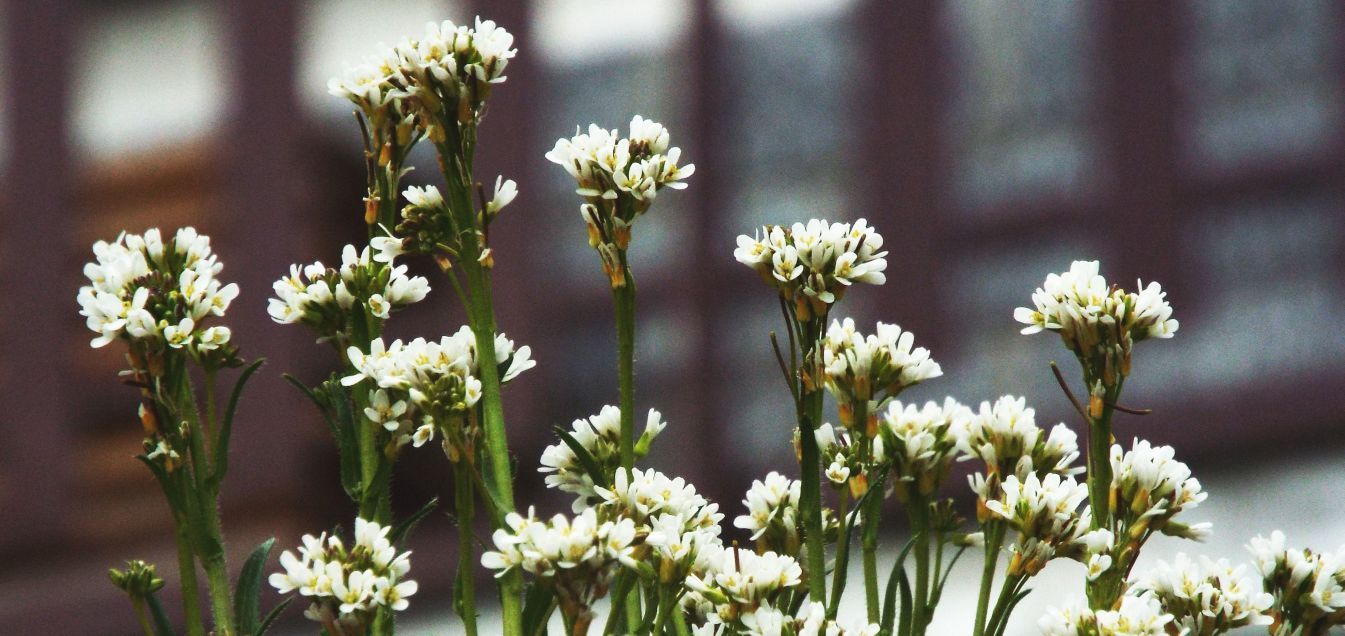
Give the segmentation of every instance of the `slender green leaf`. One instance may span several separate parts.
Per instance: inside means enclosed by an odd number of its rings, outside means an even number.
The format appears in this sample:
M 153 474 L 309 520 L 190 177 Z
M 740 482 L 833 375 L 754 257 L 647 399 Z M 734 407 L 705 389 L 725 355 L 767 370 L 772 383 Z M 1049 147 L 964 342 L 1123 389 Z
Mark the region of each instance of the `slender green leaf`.
M 296 596 L 292 595 L 283 600 L 275 606 L 272 609 L 260 622 L 256 636 L 260 636 L 266 633 L 274 622 L 294 600 Z
M 1017 593 L 1006 606 L 1001 616 L 1000 616 L 998 625 L 995 630 L 994 636 L 1003 636 L 1008 624 L 1010 615 L 1016 607 L 1031 591 L 1031 589 L 1026 589 Z
M 301 392 L 321 410 L 325 412 L 328 410 L 328 406 L 314 390 L 309 387 L 296 377 L 288 373 L 283 373 L 282 377 Z
M 274 536 L 264 541 L 255 548 L 246 560 L 240 572 L 235 591 L 235 622 L 240 633 L 244 635 L 252 635 L 259 632 L 260 618 L 260 598 L 265 565 L 275 541 Z
M 915 537 L 912 537 L 906 544 L 896 559 L 886 587 L 884 608 L 881 619 L 881 633 L 885 636 L 892 636 L 894 625 L 897 619 L 898 589 L 900 587 L 902 626 L 899 634 L 905 635 L 909 628 L 910 601 L 911 597 L 909 583 L 904 570 L 904 562 L 915 543 Z
M 396 524 L 390 532 L 388 538 L 390 542 L 396 545 L 402 545 L 417 524 L 438 507 L 439 501 L 438 497 L 434 497 L 429 500 L 417 511 Z M 470 532 L 470 528 L 463 529 L 459 530 Z
M 846 587 L 850 547 L 850 543 L 853 533 L 853 528 L 860 515 L 863 508 L 877 489 L 871 488 L 857 500 L 841 527 L 836 549 L 835 568 L 841 574 L 836 578 L 837 582 L 832 591 L 832 597 L 825 615 L 830 619 L 834 619 L 837 614 L 840 601 Z
M 151 592 L 146 597 L 146 603 L 150 611 L 151 618 L 155 636 L 175 636 L 173 628 L 162 605 L 157 596 L 157 593 Z
M 635 581 L 635 576 L 628 570 L 623 569 L 616 576 L 609 595 L 612 600 L 611 609 L 603 631 L 604 635 L 617 634 L 616 630 L 625 622 L 622 618 L 625 608 L 624 600 L 629 593 Z
M 931 598 L 931 606 L 936 606 L 940 598 L 945 585 L 956 563 L 967 549 L 967 546 L 962 546 L 956 552 L 941 576 L 936 572 L 937 580 Z
M 558 426 L 553 428 L 561 439 L 575 454 L 579 461 L 595 484 L 605 487 L 609 485 L 608 478 L 596 460 L 583 445 L 579 442 L 564 428 Z
M 214 451 L 214 473 L 211 478 L 216 487 L 222 482 L 228 468 L 228 449 L 237 405 L 248 380 L 265 362 L 265 358 L 260 358 L 248 365 L 241 373 L 235 383 L 228 401 L 220 427 Z
M 555 595 L 554 588 L 550 586 L 534 583 L 529 589 L 526 595 L 523 614 L 523 633 L 528 636 L 543 636 L 546 632 L 546 627 L 555 607 Z

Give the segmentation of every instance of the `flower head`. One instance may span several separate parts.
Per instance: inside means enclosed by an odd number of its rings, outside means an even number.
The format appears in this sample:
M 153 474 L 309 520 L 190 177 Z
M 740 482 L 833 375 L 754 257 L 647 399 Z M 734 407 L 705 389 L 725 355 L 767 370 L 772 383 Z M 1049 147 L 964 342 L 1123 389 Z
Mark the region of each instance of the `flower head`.
M 876 434 L 876 424 L 846 422 L 847 414 L 852 415 L 856 404 L 866 405 L 871 400 L 898 395 L 904 388 L 943 375 L 939 364 L 933 361 L 927 349 L 913 347 L 914 334 L 900 330 L 899 326 L 878 322 L 875 334 L 866 336 L 858 332 L 852 319 L 846 318 L 842 321 L 833 321 L 821 343 L 826 387 L 836 398 L 841 409 L 842 423 L 848 426 L 858 425 L 870 437 Z
M 792 305 L 800 321 L 824 316 L 831 305 L 840 300 L 852 283 L 884 284 L 886 263 L 882 237 L 862 219 L 854 223 L 829 223 L 823 220 L 813 219 L 805 223 L 796 223 L 791 226 L 765 226 L 754 236 L 739 235 L 734 255 L 738 261 L 756 270 L 768 284 L 778 289 L 782 297 Z
M 98 241 L 93 247 L 95 261 L 85 265 L 84 273 L 90 284 L 80 288 L 77 298 L 88 328 L 99 335 L 90 342 L 95 349 L 117 340 L 128 341 L 136 358 L 159 355 L 169 349 L 185 351 L 203 362 L 219 365 L 236 364 L 236 352 L 230 345 L 230 330 L 223 326 L 206 326 L 210 318 L 223 316 L 240 291 L 235 283 L 224 284 L 217 277 L 223 267 L 211 250 L 209 237 L 199 234 L 192 227 L 184 227 L 165 242 L 156 227 L 140 235 L 123 233 L 113 242 Z
M 380 607 L 399 612 L 409 607 L 407 598 L 415 594 L 418 588 L 417 582 L 406 578 L 410 568 L 409 553 L 398 551 L 388 538 L 390 528 L 358 517 L 355 522 L 354 542 L 348 547 L 336 535 L 304 536 L 296 553 L 286 549 L 279 558 L 282 571 L 271 574 L 269 581 L 282 595 L 297 590 L 300 595 L 311 599 L 312 603 L 305 615 L 322 622 L 334 621 L 363 630 Z
M 1218 634 L 1249 625 L 1270 625 L 1273 619 L 1264 612 L 1272 606 L 1273 595 L 1259 591 L 1260 585 L 1256 578 L 1248 575 L 1244 565 L 1233 567 L 1225 560 L 1214 561 L 1205 557 L 1192 559 L 1180 552 L 1171 563 L 1160 561 L 1133 584 L 1132 591 L 1148 592 L 1161 603 L 1163 611 L 1175 617 L 1174 625 L 1193 634 Z
M 620 462 L 620 411 L 617 406 L 606 405 L 595 415 L 573 421 L 569 436 L 581 446 L 598 465 L 605 475 L 612 476 Z M 573 504 L 574 511 L 579 512 L 599 499 L 593 477 L 567 442 L 561 441 L 544 449 L 541 458 L 539 472 L 548 473 L 545 480 L 547 486 L 578 495 Z M 635 446 L 637 458 L 646 455 L 652 442 L 666 426 L 658 410 L 649 409 L 645 430 Z
M 912 494 L 927 496 L 933 494 L 946 476 L 956 449 L 955 429 L 970 415 L 970 410 L 948 397 L 943 404 L 928 402 L 922 407 L 914 404 L 904 405 L 898 401 L 892 401 L 880 418 L 882 443 L 885 454 L 893 463 L 894 489 L 899 500 L 904 501 Z
M 303 323 L 319 333 L 319 342 L 334 341 L 339 345 L 348 345 L 354 325 L 362 321 L 379 321 L 387 319 L 391 312 L 423 300 L 429 292 L 428 281 L 422 276 L 407 276 L 407 267 L 392 262 L 401 251 L 396 239 L 381 236 L 360 251 L 350 244 L 343 249 L 340 268 L 329 268 L 318 262 L 305 266 L 291 265 L 289 275 L 273 283 L 274 297 L 269 300 L 268 312 L 274 321 L 281 324 Z
M 735 518 L 733 526 L 752 532 L 751 539 L 766 547 L 785 553 L 797 553 L 799 545 L 799 515 L 798 508 L 802 482 L 790 479 L 776 472 L 771 472 L 763 480 L 754 480 L 742 502 L 748 513 Z

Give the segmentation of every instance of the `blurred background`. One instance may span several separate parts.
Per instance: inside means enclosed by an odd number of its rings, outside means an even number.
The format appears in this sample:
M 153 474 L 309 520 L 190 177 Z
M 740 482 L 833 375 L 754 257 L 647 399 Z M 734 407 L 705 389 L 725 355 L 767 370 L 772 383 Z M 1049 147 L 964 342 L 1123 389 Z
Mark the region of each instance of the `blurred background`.
M 773 295 L 731 257 L 735 237 L 765 223 L 866 218 L 887 238 L 889 283 L 853 291 L 841 307 L 867 330 L 879 319 L 911 329 L 942 365 L 946 376 L 910 391 L 912 401 L 952 395 L 972 404 L 1007 393 L 1027 395 L 1043 426 L 1074 419 L 1046 364 L 1059 359 L 1074 380 L 1078 368 L 1053 336 L 1021 337 L 1011 315 L 1045 276 L 1078 259 L 1099 259 L 1109 281 L 1160 280 L 1182 324 L 1176 339 L 1140 344 L 1124 402 L 1156 413 L 1117 421 L 1117 435 L 1176 445 L 1212 494 L 1191 519 L 1215 521 L 1215 536 L 1206 547 L 1157 541 L 1150 559 L 1188 550 L 1241 560 L 1249 536 L 1283 527 L 1292 543 L 1328 550 L 1345 540 L 1340 486 L 1345 470 L 1345 5 L 1327 0 L 1236 0 L 1227 2 L 774 0 L 231 0 L 6 0 L 0 22 L 0 199 L 0 324 L 5 335 L 0 353 L 0 630 L 6 633 L 135 634 L 134 615 L 103 573 L 132 556 L 157 562 L 175 588 L 170 519 L 154 480 L 131 456 L 140 449 L 135 392 L 119 383 L 116 347 L 92 351 L 74 300 L 91 242 L 128 230 L 192 225 L 213 236 L 228 278 L 243 286 L 228 318 L 245 355 L 271 360 L 243 402 L 226 493 L 225 527 L 236 566 L 249 547 L 269 535 L 291 548 L 301 534 L 350 522 L 352 508 L 338 486 L 335 448 L 315 412 L 279 375 L 285 370 L 316 384 L 336 362 L 304 329 L 271 324 L 264 310 L 271 283 L 293 262 L 335 261 L 344 242 L 360 240 L 364 176 L 351 106 L 326 92 L 326 79 L 432 20 L 492 17 L 517 35 L 518 54 L 490 105 L 477 160 L 478 179 L 516 178 L 523 194 L 494 229 L 499 324 L 540 362 L 504 395 L 522 497 L 547 514 L 569 508 L 533 471 L 551 430 L 616 401 L 615 342 L 609 294 L 565 175 L 541 155 L 580 124 L 623 128 L 636 112 L 665 123 L 697 170 L 687 191 L 665 195 L 636 228 L 632 256 L 639 287 L 637 407 L 661 409 L 671 423 L 650 461 L 691 479 L 733 518 L 749 481 L 773 469 L 796 474 L 790 443 L 792 412 L 769 352 L 767 332 L 780 327 Z M 429 633 L 456 633 L 447 615 L 453 526 L 438 513 L 414 535 L 415 577 L 423 584 L 406 618 Z M 426 448 L 401 460 L 395 497 L 403 512 L 451 492 L 446 461 Z M 394 320 L 393 335 L 439 336 L 464 322 L 443 291 Z M 1042 607 L 1078 588 L 1079 565 L 1050 567 L 1010 631 L 1030 634 Z M 936 630 L 961 634 L 976 582 L 971 563 L 949 591 Z M 423 148 L 410 183 L 433 183 L 434 158 Z M 294 607 L 284 628 L 307 629 Z M 947 490 L 966 499 L 960 477 Z

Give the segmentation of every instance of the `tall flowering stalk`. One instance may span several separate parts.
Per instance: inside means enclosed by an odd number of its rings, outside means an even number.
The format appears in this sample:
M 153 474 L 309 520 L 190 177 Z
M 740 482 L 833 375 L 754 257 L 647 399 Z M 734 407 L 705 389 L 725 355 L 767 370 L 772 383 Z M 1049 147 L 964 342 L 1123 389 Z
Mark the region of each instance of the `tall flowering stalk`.
M 255 630 L 258 618 L 238 611 L 231 591 L 220 516 L 219 493 L 228 468 L 228 449 L 236 405 L 246 382 L 262 361 L 253 362 L 241 373 L 221 414 L 216 401 L 216 381 L 219 371 L 244 366 L 227 326 L 206 324 L 224 315 L 239 292 L 237 284 L 221 282 L 218 276 L 223 266 L 211 250 L 209 238 L 186 226 L 166 239 L 156 227 L 141 235 L 124 233 L 112 242 L 99 241 L 92 247 L 96 258 L 83 269 L 90 284 L 79 289 L 78 300 L 89 329 L 98 334 L 90 344 L 96 349 L 118 341 L 126 347 L 128 368 L 122 375 L 140 392 L 139 418 L 144 435 L 143 452 L 136 457 L 154 474 L 168 502 L 174 521 L 187 634 L 205 634 L 205 620 L 199 602 L 197 563 L 205 571 L 215 634 L 228 635 Z M 140 614 L 153 590 L 129 585 L 125 573 L 112 579 L 129 592 Z M 205 380 L 203 408 L 192 375 L 193 369 L 199 369 Z M 256 584 L 241 590 L 255 609 Z
M 843 502 L 847 494 L 865 502 L 860 512 L 863 567 L 868 618 L 873 623 L 880 619 L 879 585 L 876 561 L 878 533 L 885 484 L 882 480 L 889 473 L 876 469 L 883 462 L 878 413 L 887 401 L 895 398 L 907 387 L 943 374 L 926 349 L 913 347 L 914 336 L 895 325 L 878 323 L 875 334 L 866 336 L 858 332 L 852 319 L 842 321 L 833 321 L 824 338 L 822 354 L 825 386 L 837 402 L 841 426 L 850 431 L 848 461 L 858 469 L 847 479 L 848 491 L 839 492 Z M 878 490 L 875 496 L 864 497 L 870 488 Z M 845 574 L 844 568 L 836 568 L 837 579 Z M 928 502 L 921 500 L 910 504 L 927 507 Z M 916 528 L 926 536 L 928 528 Z M 875 484 L 868 481 L 875 477 L 881 477 Z M 917 552 L 918 563 L 925 562 Z
M 636 115 L 630 123 L 628 137 L 591 123 L 587 134 L 578 132 L 570 139 L 560 138 L 545 157 L 564 168 L 577 182 L 576 193 L 583 198 L 579 211 L 587 226 L 589 244 L 599 255 L 613 294 L 618 347 L 619 422 L 617 444 L 621 468 L 632 469 L 636 458 L 634 427 L 634 372 L 636 287 L 627 256 L 634 221 L 649 210 L 659 192 L 664 189 L 684 189 L 687 185 L 683 180 L 694 173 L 694 164 L 679 165 L 681 149 L 670 145 L 670 135 L 667 129 L 657 122 Z M 633 625 L 639 605 L 633 598 L 624 609 L 629 625 Z
M 788 358 L 776 350 L 794 401 L 799 432 L 801 475 L 800 509 L 805 530 L 808 597 L 815 603 L 826 603 L 824 542 L 820 483 L 822 464 L 815 433 L 822 424 L 825 369 L 821 343 L 830 310 L 854 282 L 883 284 L 886 263 L 882 237 L 861 219 L 855 223 L 832 223 L 816 219 L 786 227 L 766 226 L 754 237 L 738 236 L 735 259 L 757 271 L 765 282 L 777 290 L 789 338 Z
M 1107 495 L 1112 484 L 1111 452 L 1113 415 L 1116 411 L 1124 383 L 1130 372 L 1134 344 L 1149 338 L 1172 338 L 1179 326 L 1159 284 L 1151 283 L 1138 292 L 1128 292 L 1108 283 L 1099 273 L 1098 261 L 1075 261 L 1067 272 L 1049 275 L 1042 286 L 1032 294 L 1034 308 L 1020 307 L 1014 313 L 1014 319 L 1027 325 L 1022 331 L 1025 335 L 1054 330 L 1081 365 L 1088 398 L 1086 407 L 1075 400 L 1075 406 L 1089 423 L 1087 462 L 1087 479 L 1095 529 L 1108 527 L 1112 519 L 1112 505 Z M 1090 588 L 1090 598 L 1094 608 L 1109 607 L 1120 597 L 1117 591 L 1104 592 L 1094 583 Z M 1061 386 L 1069 391 L 1062 377 Z

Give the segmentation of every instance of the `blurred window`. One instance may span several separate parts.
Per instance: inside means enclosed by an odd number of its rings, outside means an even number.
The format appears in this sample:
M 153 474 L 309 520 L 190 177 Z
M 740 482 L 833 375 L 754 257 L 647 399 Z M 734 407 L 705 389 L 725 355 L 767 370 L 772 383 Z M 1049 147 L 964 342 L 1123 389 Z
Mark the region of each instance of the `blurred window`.
M 959 207 L 976 216 L 1043 198 L 1074 197 L 1084 192 L 1097 168 L 1089 116 L 1094 99 L 1094 2 L 981 2 L 959 1 L 946 4 L 951 55 L 955 69 L 949 124 L 953 154 L 952 182 Z
M 1338 132 L 1342 106 L 1337 66 L 1341 37 L 1334 14 L 1341 5 L 1324 0 L 1245 0 L 1225 2 L 1187 2 L 1191 31 L 1186 57 L 1179 70 L 1189 90 L 1182 128 L 1189 131 L 1184 144 L 1185 161 L 1197 170 L 1214 172 L 1287 159 L 1302 159 L 1329 149 Z

